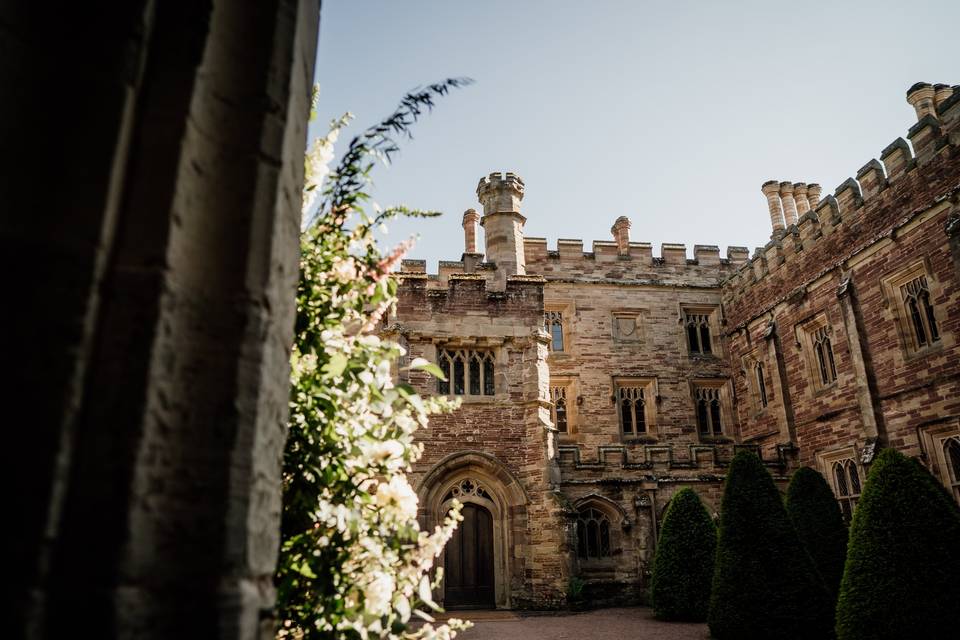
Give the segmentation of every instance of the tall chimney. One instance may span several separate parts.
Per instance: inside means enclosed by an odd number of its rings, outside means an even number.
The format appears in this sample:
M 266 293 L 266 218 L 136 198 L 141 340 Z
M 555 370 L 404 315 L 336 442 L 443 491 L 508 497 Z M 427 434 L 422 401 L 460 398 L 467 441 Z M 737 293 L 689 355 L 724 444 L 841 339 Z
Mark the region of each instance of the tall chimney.
M 820 195 L 822 190 L 821 185 L 814 183 L 807 184 L 807 198 L 809 207 L 811 210 L 815 210 L 819 204 Z
M 935 94 L 934 97 L 935 105 L 938 107 L 945 101 L 951 97 L 954 91 L 954 88 L 946 84 L 935 84 L 934 89 Z
M 520 206 L 524 193 L 524 183 L 520 177 L 510 172 L 503 174 L 495 172 L 480 180 L 477 189 L 477 195 L 485 213 L 479 223 L 485 228 L 486 259 L 494 262 L 496 266 L 494 289 L 504 290 L 507 276 L 525 274 L 525 262 L 523 236 L 523 228 L 526 218 L 520 214 Z
M 793 184 L 795 202 L 796 206 L 798 219 L 811 209 L 807 197 L 808 187 L 805 182 L 798 182 Z
M 936 118 L 935 99 L 935 88 L 928 83 L 924 82 L 919 82 L 910 87 L 907 92 L 907 101 L 915 108 L 918 121 L 927 115 L 932 115 Z
M 779 193 L 779 182 L 775 180 L 770 180 L 762 184 L 761 190 L 767 199 L 772 228 L 774 233 L 782 231 L 785 229 Z
M 782 203 L 786 226 L 796 225 L 798 218 L 797 207 L 794 198 L 794 188 L 793 183 L 787 181 L 779 183 L 779 193 Z
M 625 216 L 620 216 L 615 221 L 611 229 L 614 238 L 618 249 L 618 254 L 624 256 L 629 255 L 629 250 L 631 221 Z
M 465 247 L 464 252 L 470 254 L 478 253 L 477 246 L 478 224 L 481 218 L 477 211 L 471 208 L 464 212 L 462 225 L 464 230 Z

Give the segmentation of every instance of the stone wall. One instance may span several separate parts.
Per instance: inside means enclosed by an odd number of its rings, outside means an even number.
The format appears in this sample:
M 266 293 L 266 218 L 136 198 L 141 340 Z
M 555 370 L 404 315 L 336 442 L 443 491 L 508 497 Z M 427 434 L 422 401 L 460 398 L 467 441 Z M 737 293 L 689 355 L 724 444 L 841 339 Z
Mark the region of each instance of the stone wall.
M 957 256 L 952 251 L 948 221 L 956 217 L 960 180 L 960 151 L 957 147 L 960 103 L 955 98 L 943 104 L 934 126 L 927 118 L 911 129 L 913 150 L 900 138 L 884 150 L 882 164 L 873 160 L 858 172 L 858 181 L 848 180 L 796 224 L 786 229 L 722 285 L 731 363 L 735 372 L 744 440 L 768 448 L 791 441 L 799 446 L 799 462 L 829 474 L 828 462 L 835 451 L 851 450 L 865 470 L 875 446 L 892 446 L 922 459 L 937 472 L 936 459 L 924 447 L 924 431 L 960 421 L 960 356 L 956 342 L 960 305 Z M 896 277 L 909 272 L 927 277 L 940 338 L 932 347 L 918 351 L 912 347 L 911 322 L 901 306 Z M 837 374 L 836 383 L 824 386 L 818 383 L 803 330 L 820 317 L 831 327 Z M 758 358 L 768 363 L 770 406 L 758 409 L 756 384 L 744 364 Z
M 18 312 L 7 315 L 8 358 L 17 368 L 7 388 L 9 424 L 16 425 L 5 469 L 18 489 L 11 493 L 10 637 L 273 638 L 274 570 L 279 545 L 280 467 L 287 411 L 304 151 L 320 2 L 282 0 L 257 3 L 202 2 L 186 3 L 127 2 L 99 12 L 77 3 L 6 2 L 0 12 L 5 36 L 0 81 L 9 93 L 0 108 L 5 164 L 0 176 L 3 207 L 2 262 Z
M 562 518 L 563 505 L 556 497 L 557 463 L 547 399 L 546 346 L 542 333 L 543 279 L 510 276 L 503 291 L 487 291 L 487 282 L 481 278 L 465 276 L 451 278 L 448 289 L 428 288 L 426 276 L 413 275 L 403 278 L 396 315 L 388 331 L 408 347 L 410 357 L 424 357 L 436 363 L 438 348 L 473 349 L 492 353 L 495 358 L 495 395 L 463 396 L 463 406 L 451 414 L 431 417 L 429 428 L 417 436 L 426 445 L 423 457 L 414 468 L 413 480 L 421 497 L 421 519 L 430 527 L 444 515 L 441 505 L 447 489 L 462 478 L 479 479 L 493 496 L 498 543 L 495 553 L 498 562 L 497 605 L 504 607 L 553 606 L 562 600 L 568 576 L 569 532 Z M 414 370 L 408 380 L 421 394 L 438 394 L 437 380 Z

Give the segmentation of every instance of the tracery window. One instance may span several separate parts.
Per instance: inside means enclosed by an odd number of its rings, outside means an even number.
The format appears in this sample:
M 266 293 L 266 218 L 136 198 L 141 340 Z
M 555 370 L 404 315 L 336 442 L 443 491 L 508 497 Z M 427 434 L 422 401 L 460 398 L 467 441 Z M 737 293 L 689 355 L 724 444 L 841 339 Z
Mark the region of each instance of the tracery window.
M 835 381 L 837 377 L 836 369 L 830 334 L 830 326 L 824 325 L 816 329 L 811 336 L 813 348 L 821 384 L 825 386 Z
M 579 511 L 576 524 L 578 557 L 582 559 L 596 559 L 605 558 L 611 556 L 610 529 L 610 520 L 603 512 L 591 507 Z
M 646 400 L 643 386 L 617 386 L 617 399 L 620 415 L 622 432 L 626 436 L 635 436 L 647 434 L 646 405 Z
M 954 436 L 943 440 L 943 453 L 947 468 L 948 478 L 952 492 L 955 498 L 960 502 L 960 436 Z
M 482 483 L 473 478 L 465 478 L 459 482 L 447 492 L 443 499 L 443 502 L 456 498 L 459 499 L 469 496 L 477 496 L 488 500 L 492 500 L 491 496 Z
M 861 493 L 861 486 L 858 468 L 853 458 L 835 460 L 832 464 L 832 474 L 835 493 L 840 505 L 844 517 L 849 523 Z
M 551 411 L 552 415 L 552 420 L 559 433 L 569 433 L 569 420 L 567 398 L 567 386 L 551 386 L 550 393 L 553 406 Z
M 544 326 L 551 339 L 550 346 L 552 352 L 564 352 L 563 321 L 562 312 L 551 310 L 544 313 Z
M 477 396 L 484 395 L 491 396 L 495 394 L 494 373 L 494 356 L 491 351 L 462 349 L 440 349 L 438 357 L 438 365 L 443 373 L 446 380 L 438 380 L 438 393 L 446 395 L 470 395 Z
M 695 399 L 698 430 L 701 436 L 723 436 L 723 431 L 721 396 L 721 388 L 716 386 L 696 386 L 695 391 Z
M 702 311 L 684 310 L 684 323 L 686 330 L 688 346 L 690 354 L 701 355 L 707 355 L 712 353 L 710 326 L 710 314 Z
M 926 276 L 920 275 L 900 287 L 900 291 L 904 309 L 909 320 L 914 350 L 919 350 L 941 340 L 939 330 L 935 317 Z
M 766 408 L 768 405 L 768 401 L 766 389 L 764 366 L 762 362 L 759 361 L 755 363 L 754 372 L 756 379 L 758 397 L 760 408 Z

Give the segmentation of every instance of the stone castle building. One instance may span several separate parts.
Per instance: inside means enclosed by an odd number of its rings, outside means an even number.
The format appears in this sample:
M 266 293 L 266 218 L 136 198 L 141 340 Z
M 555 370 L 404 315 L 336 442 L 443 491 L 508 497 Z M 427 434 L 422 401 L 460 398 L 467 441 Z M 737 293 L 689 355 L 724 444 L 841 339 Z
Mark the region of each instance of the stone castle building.
M 610 602 L 642 598 L 665 506 L 677 489 L 691 485 L 716 512 L 727 464 L 739 446 L 755 449 L 781 484 L 797 466 L 813 466 L 827 477 L 845 514 L 851 514 L 877 448 L 889 445 L 919 458 L 960 501 L 960 144 L 960 89 L 919 83 L 907 92 L 918 118 L 905 139 L 899 137 L 829 195 L 816 184 L 771 181 L 763 184 L 773 230 L 770 242 L 750 255 L 747 248 L 695 245 L 691 257 L 683 244 L 663 244 L 657 256 L 649 243 L 631 241 L 629 218 L 616 218 L 610 241 L 595 241 L 587 252 L 581 240 L 559 240 L 556 249 L 524 233 L 524 183 L 518 175 L 494 173 L 481 180 L 476 191 L 483 210 L 464 213 L 465 249 L 460 261 L 440 262 L 438 275 L 427 275 L 424 261 L 404 261 L 397 312 L 386 328 L 414 355 L 438 363 L 448 379 L 442 382 L 419 372 L 403 373 L 421 393 L 461 397 L 463 406 L 451 415 L 436 416 L 420 436 L 426 450 L 414 473 L 426 526 L 440 520 L 454 497 L 464 504 L 464 522 L 446 550 L 444 602 L 449 606 L 543 607 L 561 604 L 574 576 L 584 580 L 589 597 Z M 485 252 L 478 245 L 479 225 L 485 230 Z

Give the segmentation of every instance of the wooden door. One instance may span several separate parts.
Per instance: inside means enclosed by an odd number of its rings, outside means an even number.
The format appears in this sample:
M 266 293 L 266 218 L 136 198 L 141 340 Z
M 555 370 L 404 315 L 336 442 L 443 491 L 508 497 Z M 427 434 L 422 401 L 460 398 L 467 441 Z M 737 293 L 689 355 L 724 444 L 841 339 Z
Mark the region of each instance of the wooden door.
M 462 511 L 463 519 L 446 546 L 444 578 L 445 588 L 445 607 L 449 609 L 456 608 L 491 608 L 495 607 L 494 590 L 493 526 L 491 513 L 483 507 L 472 503 L 466 503 Z

